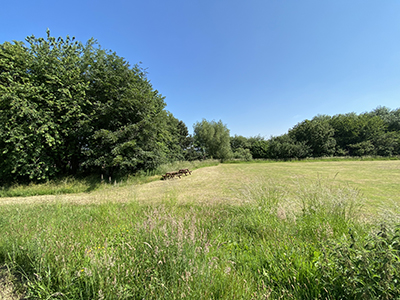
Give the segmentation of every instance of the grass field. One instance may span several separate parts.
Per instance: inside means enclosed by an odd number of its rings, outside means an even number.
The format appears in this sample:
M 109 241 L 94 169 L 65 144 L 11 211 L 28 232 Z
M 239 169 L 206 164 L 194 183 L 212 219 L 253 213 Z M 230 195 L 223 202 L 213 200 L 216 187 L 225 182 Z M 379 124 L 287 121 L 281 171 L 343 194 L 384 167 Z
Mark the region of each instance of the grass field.
M 81 193 L 62 195 L 48 195 L 22 198 L 16 197 L 0 197 L 0 204 L 65 202 L 72 203 L 98 203 L 110 201 L 124 202 L 133 200 L 142 203 L 159 203 L 172 198 L 178 203 L 235 203 L 240 200 L 238 196 L 238 190 L 253 182 L 267 181 L 282 186 L 290 193 L 296 191 L 299 185 L 320 181 L 339 186 L 347 186 L 359 190 L 365 199 L 366 208 L 374 212 L 383 207 L 391 206 L 400 202 L 400 160 L 393 161 L 350 161 L 316 162 L 290 162 L 235 164 L 220 164 L 216 166 L 195 170 L 192 175 L 184 176 L 180 179 L 162 181 L 158 175 L 152 176 L 147 184 L 115 185 L 107 185 L 96 191 L 89 193 Z
M 399 203 L 400 161 L 360 161 L 221 164 L 195 170 L 191 175 L 172 180 L 157 180 L 159 176 L 148 178 L 148 183 L 134 184 L 119 183 L 107 185 L 88 193 L 26 197 L 0 197 L 0 299 L 19 299 L 23 297 L 34 299 L 395 299 L 400 297 L 400 270 Z

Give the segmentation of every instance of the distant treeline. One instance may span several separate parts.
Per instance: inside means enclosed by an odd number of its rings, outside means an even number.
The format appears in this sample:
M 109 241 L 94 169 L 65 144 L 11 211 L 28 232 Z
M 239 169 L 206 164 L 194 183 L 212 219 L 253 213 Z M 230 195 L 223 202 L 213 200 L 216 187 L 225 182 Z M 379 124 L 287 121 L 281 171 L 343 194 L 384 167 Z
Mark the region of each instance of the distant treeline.
M 254 137 L 248 138 L 241 136 L 237 136 L 231 137 L 231 149 L 236 157 L 248 157 L 266 159 L 300 159 L 310 157 L 341 156 L 363 156 L 368 155 L 389 156 L 400 155 L 400 109 L 391 110 L 385 107 L 379 107 L 372 111 L 361 114 L 351 113 L 334 115 L 336 116 L 319 115 L 310 120 L 306 120 L 296 125 L 285 134 L 280 136 L 272 137 L 267 140 L 261 137 Z
M 235 158 L 249 160 L 253 158 L 270 159 L 284 159 L 329 156 L 344 156 L 377 155 L 388 156 L 400 154 L 400 111 L 379 107 L 370 113 L 329 116 L 320 116 L 299 123 L 286 134 L 268 139 L 257 137 L 230 136 L 228 127 L 220 122 L 203 120 L 194 125 L 194 134 L 190 136 L 186 125 L 165 109 L 164 97 L 152 87 L 145 70 L 138 65 L 132 66 L 116 53 L 102 49 L 92 38 L 85 45 L 69 37 L 54 39 L 47 30 L 47 38 L 26 37 L 26 43 L 17 41 L 0 44 L 0 186 L 17 182 L 33 182 L 44 181 L 62 176 L 74 175 L 102 174 L 110 176 L 136 173 L 154 169 L 163 164 L 174 161 L 213 158 L 224 160 Z

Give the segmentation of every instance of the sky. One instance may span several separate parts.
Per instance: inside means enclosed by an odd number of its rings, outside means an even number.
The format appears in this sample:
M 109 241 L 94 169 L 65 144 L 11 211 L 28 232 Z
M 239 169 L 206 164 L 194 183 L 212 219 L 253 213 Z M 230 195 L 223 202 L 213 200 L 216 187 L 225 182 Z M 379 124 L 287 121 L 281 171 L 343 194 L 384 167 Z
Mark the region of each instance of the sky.
M 51 35 L 56 37 L 69 35 L 84 43 L 91 38 L 96 39 L 102 48 L 111 50 L 128 61 L 132 65 L 139 63 L 147 70 L 149 79 L 156 90 L 165 97 L 166 109 L 187 125 L 189 131 L 193 133 L 193 124 L 202 120 L 221 120 L 229 128 L 231 136 L 235 135 L 271 137 L 284 134 L 298 123 L 318 115 L 333 115 L 353 112 L 361 113 L 370 111 L 381 105 L 395 110 L 400 107 L 400 0 L 373 1 L 367 0 L 184 0 L 72 0 L 68 1 L 28 0 L 2 1 L 0 12 L 0 43 L 15 41 L 24 41 L 27 36 L 46 37 L 46 28 L 50 29 Z

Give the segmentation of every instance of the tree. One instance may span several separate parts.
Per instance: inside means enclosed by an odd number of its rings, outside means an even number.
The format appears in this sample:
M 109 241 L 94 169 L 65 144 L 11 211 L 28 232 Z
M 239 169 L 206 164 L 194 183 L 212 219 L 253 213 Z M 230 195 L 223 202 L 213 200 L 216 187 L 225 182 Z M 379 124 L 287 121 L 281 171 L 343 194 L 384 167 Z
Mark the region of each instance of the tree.
M 162 118 L 165 122 L 165 125 L 161 126 L 166 129 L 162 132 L 162 136 L 164 139 L 168 149 L 167 153 L 167 157 L 168 161 L 178 161 L 185 160 L 187 153 L 191 147 L 192 141 L 187 128 L 184 122 L 177 119 L 169 112 L 166 112 L 166 116 Z
M 381 118 L 384 122 L 386 124 L 388 132 L 389 131 L 400 131 L 400 108 L 399 108 L 395 110 L 390 110 L 389 108 L 380 106 L 369 113 L 368 114 L 368 115 L 373 116 L 377 116 Z
M 247 138 L 243 136 L 234 135 L 236 136 L 231 137 L 230 140 L 231 149 L 233 153 L 233 158 L 237 159 L 246 160 L 251 160 L 253 157 L 250 149 L 251 149 L 252 145 L 250 139 Z
M 58 174 L 75 165 L 80 155 L 79 143 L 80 132 L 86 121 L 84 107 L 88 104 L 85 99 L 87 85 L 81 76 L 79 64 L 82 49 L 82 45 L 68 37 L 64 40 L 51 37 L 48 31 L 48 39 L 27 37 L 28 47 L 22 42 L 11 44 L 7 42 L 0 46 L 0 80 L 1 84 L 0 97 L 0 135 L 1 141 L 0 148 L 1 158 L 0 167 L 1 171 L 0 181 L 39 180 L 45 180 Z
M 177 129 L 178 143 L 181 149 L 184 151 L 190 148 L 192 144 L 192 139 L 190 135 L 187 127 L 183 121 L 179 121 L 177 125 Z
M 240 136 L 236 135 L 230 138 L 230 143 L 232 151 L 234 152 L 239 149 L 248 149 L 250 148 L 250 144 L 247 138 L 243 136 Z
M 334 154 L 336 142 L 334 138 L 334 131 L 333 127 L 329 123 L 329 116 L 317 116 L 311 120 L 306 120 L 298 124 L 289 131 L 289 136 L 298 142 L 302 142 L 309 147 L 311 152 L 310 154 L 314 157 L 330 156 Z
M 271 137 L 268 144 L 268 158 L 273 159 L 288 159 L 295 158 L 300 159 L 309 156 L 310 151 L 310 147 L 303 142 L 298 142 L 291 138 L 288 133 L 280 136 L 275 137 Z
M 203 118 L 202 122 L 198 122 L 194 124 L 194 140 L 195 146 L 200 153 L 205 157 L 210 157 L 223 160 L 227 159 L 232 156 L 232 152 L 230 142 L 229 129 L 223 124 L 221 120 L 217 122 L 213 121 L 210 122 L 204 119 Z
M 266 158 L 277 159 L 303 158 L 309 156 L 317 157 L 335 155 L 339 156 L 348 155 L 362 156 L 363 155 L 377 155 L 388 156 L 400 154 L 400 109 L 392 110 L 385 107 L 379 107 L 371 112 L 358 115 L 356 113 L 340 114 L 332 117 L 325 115 L 319 115 L 310 120 L 306 120 L 296 125 L 286 134 L 276 137 L 271 137 L 266 148 L 256 147 L 257 143 L 253 142 L 251 138 L 246 141 L 252 145 L 250 148 L 254 158 L 258 158 L 257 150 L 261 153 L 267 152 Z M 257 151 L 253 151 L 254 147 Z
M 253 159 L 252 155 L 249 149 L 239 148 L 234 152 L 233 153 L 233 158 L 236 159 L 244 160 L 249 161 Z
M 164 97 L 152 87 L 145 71 L 138 65 L 131 66 L 114 52 L 101 49 L 92 38 L 84 45 L 69 37 L 55 39 L 47 30 L 47 39 L 31 36 L 26 39 L 27 44 L 20 42 L 0 44 L 0 183 L 9 183 L 15 181 L 43 181 L 62 175 L 84 172 L 106 172 L 110 174 L 117 172 L 135 172 L 145 169 L 153 169 L 162 163 L 173 160 L 182 159 L 189 139 L 186 126 L 165 109 Z
M 333 117 L 329 122 L 334 130 L 334 137 L 338 146 L 338 149 L 342 149 L 351 155 L 358 155 L 364 151 L 366 153 L 371 154 L 375 151 L 369 145 L 380 136 L 384 134 L 386 131 L 387 126 L 381 117 L 369 114 L 368 113 L 359 115 L 352 113 L 342 115 L 340 114 Z
M 89 41 L 85 48 L 83 59 L 84 75 L 89 84 L 87 95 L 93 106 L 91 117 L 92 130 L 87 139 L 88 143 L 85 149 L 85 159 L 82 166 L 98 172 L 105 172 L 111 174 L 118 172 L 135 172 L 142 170 L 154 169 L 160 164 L 183 157 L 180 152 L 176 153 L 173 149 L 176 141 L 173 136 L 177 131 L 171 127 L 177 127 L 177 120 L 169 113 L 164 110 L 165 106 L 164 97 L 154 90 L 144 70 L 137 65 L 132 66 L 114 52 L 108 51 L 94 47 L 96 45 L 94 41 Z
M 400 131 L 391 131 L 381 135 L 377 136 L 374 140 L 373 143 L 375 147 L 376 153 L 377 155 L 384 156 L 400 155 Z
M 374 155 L 376 152 L 375 153 L 375 148 L 373 144 L 370 140 L 366 140 L 356 144 L 352 144 L 348 145 L 351 155 L 356 156 Z
M 253 158 L 258 159 L 264 159 L 269 158 L 268 156 L 268 152 L 269 142 L 262 137 L 260 136 L 249 137 L 248 141 L 250 145 L 250 151 L 252 155 Z

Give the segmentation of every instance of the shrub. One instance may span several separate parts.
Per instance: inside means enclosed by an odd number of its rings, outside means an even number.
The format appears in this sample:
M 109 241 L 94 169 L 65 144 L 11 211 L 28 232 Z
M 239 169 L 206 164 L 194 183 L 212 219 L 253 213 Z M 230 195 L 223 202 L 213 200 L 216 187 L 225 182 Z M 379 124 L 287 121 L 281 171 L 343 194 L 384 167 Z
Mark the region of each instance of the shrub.
M 235 159 L 239 159 L 248 161 L 252 160 L 252 154 L 251 154 L 249 149 L 238 148 L 233 154 L 233 158 Z

